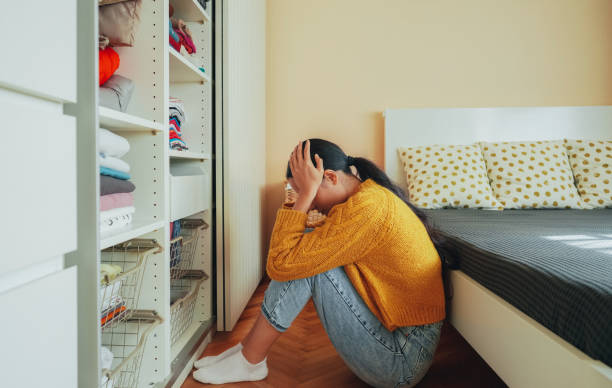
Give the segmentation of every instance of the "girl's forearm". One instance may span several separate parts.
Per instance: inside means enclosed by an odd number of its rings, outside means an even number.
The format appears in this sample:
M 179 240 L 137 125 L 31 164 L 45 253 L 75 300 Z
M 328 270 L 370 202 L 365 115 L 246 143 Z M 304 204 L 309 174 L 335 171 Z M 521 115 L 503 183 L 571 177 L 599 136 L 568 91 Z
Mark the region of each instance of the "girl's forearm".
M 315 196 L 316 196 L 316 191 L 314 194 L 308 193 L 304 193 L 299 195 L 293 207 L 293 210 L 302 211 L 300 212 L 308 213 L 308 210 L 309 211 Z

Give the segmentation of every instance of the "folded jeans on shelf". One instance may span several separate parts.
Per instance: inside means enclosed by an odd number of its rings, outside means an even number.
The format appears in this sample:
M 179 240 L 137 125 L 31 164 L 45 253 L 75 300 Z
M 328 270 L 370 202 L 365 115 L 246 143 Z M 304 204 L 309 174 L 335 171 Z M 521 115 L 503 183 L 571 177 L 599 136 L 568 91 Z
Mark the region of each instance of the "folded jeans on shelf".
M 134 184 L 130 181 L 119 179 L 104 175 L 100 175 L 100 195 L 103 196 L 111 194 L 120 193 L 129 193 L 134 192 L 135 188 Z
M 104 195 L 100 197 L 100 211 L 105 211 L 114 209 L 119 208 L 133 206 L 134 202 L 133 193 L 116 193 Z
M 119 158 L 125 155 L 130 150 L 130 146 L 129 142 L 125 138 L 114 133 L 108 130 L 103 128 L 98 128 L 98 152 L 108 156 L 111 156 Z
M 100 174 L 103 175 L 110 176 L 119 179 L 125 180 L 129 180 L 131 176 L 130 175 L 129 173 L 122 172 L 111 168 L 103 167 L 101 165 L 100 170 Z
M 118 158 L 99 153 L 99 162 L 101 167 L 112 169 L 120 172 L 129 173 L 130 171 L 130 165 L 126 162 Z

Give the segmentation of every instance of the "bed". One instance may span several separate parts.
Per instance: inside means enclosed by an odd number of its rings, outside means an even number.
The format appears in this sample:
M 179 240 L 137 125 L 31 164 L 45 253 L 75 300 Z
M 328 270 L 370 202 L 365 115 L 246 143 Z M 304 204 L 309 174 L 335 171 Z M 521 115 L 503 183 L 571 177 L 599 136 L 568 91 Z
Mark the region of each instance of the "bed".
M 526 387 L 612 387 L 612 300 L 612 209 L 592 210 L 506 210 L 502 212 L 473 209 L 438 209 L 426 211 L 434 225 L 458 249 L 460 269 L 451 272 L 453 294 L 449 319 L 453 325 L 509 386 Z M 462 108 L 394 109 L 385 111 L 385 170 L 397 183 L 406 184 L 397 153 L 397 147 L 436 144 L 468 144 L 478 141 L 552 140 L 566 137 L 602 139 L 612 137 L 612 107 L 540 107 L 536 108 Z

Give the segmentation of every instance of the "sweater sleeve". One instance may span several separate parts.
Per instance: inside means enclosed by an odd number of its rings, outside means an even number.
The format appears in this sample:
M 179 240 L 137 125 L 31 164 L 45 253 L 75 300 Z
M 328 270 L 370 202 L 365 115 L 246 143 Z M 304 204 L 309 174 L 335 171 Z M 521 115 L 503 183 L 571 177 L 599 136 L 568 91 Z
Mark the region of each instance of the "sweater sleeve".
M 271 279 L 279 281 L 285 281 L 309 277 L 326 271 L 333 268 L 355 262 L 363 258 L 372 247 L 376 245 L 377 240 L 385 228 L 384 211 L 385 198 L 369 195 L 358 195 L 350 198 L 345 202 L 332 208 L 324 224 L 308 233 L 304 233 L 307 219 L 307 214 L 292 209 L 282 208 L 278 210 L 271 238 L 266 267 L 267 272 Z

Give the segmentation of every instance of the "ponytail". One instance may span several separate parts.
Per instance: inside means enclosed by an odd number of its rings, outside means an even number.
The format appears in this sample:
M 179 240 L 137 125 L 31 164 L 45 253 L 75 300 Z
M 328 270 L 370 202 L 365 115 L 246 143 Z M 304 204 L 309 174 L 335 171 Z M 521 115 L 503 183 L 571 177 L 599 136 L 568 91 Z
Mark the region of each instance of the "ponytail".
M 457 268 L 455 259 L 456 252 L 447 239 L 436 230 L 431 224 L 427 216 L 421 209 L 416 207 L 409 201 L 405 191 L 399 186 L 392 182 L 385 172 L 383 171 L 371 161 L 365 158 L 347 156 L 347 163 L 355 167 L 361 180 L 371 179 L 380 185 L 391 191 L 403 201 L 421 221 L 425 227 L 441 259 L 442 263 L 443 278 L 445 287 L 445 294 L 450 296 L 451 291 L 448 286 L 448 270 Z

